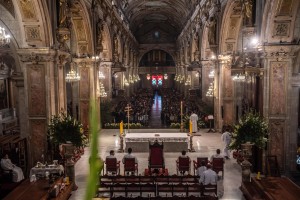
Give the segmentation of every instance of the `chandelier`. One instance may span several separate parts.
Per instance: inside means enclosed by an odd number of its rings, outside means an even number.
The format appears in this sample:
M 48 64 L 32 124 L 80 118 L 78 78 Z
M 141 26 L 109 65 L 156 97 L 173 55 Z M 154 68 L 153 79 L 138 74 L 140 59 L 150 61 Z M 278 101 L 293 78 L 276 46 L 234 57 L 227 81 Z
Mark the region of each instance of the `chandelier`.
M 210 83 L 210 85 L 207 92 L 206 91 L 206 96 L 209 97 L 213 97 L 214 86 L 213 83 L 214 82 Z
M 2 28 L 0 25 L 0 47 L 4 46 L 10 43 L 10 35 L 7 35 L 5 29 L 6 28 Z
M 100 97 L 107 97 L 107 93 L 106 93 L 104 85 L 100 82 L 99 85 L 100 93 Z
M 164 74 L 164 78 L 165 80 L 168 79 L 168 74 Z
M 105 79 L 105 76 L 100 70 L 98 74 L 99 79 L 102 79 L 100 80 Z
M 65 78 L 67 82 L 76 82 L 80 80 L 80 77 L 76 71 L 75 73 L 75 70 L 73 68 L 74 63 L 72 62 L 70 63 L 71 69 L 68 73 L 67 72 L 66 78 Z

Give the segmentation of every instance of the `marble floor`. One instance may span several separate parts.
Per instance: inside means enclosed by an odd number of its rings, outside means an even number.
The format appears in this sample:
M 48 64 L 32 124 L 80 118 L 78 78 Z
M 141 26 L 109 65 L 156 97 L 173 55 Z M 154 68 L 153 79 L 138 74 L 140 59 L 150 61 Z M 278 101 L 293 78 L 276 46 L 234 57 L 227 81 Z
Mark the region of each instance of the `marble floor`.
M 241 167 L 237 163 L 235 159 L 231 158 L 230 160 L 226 160 L 225 167 L 224 179 L 221 178 L 221 171 L 220 174 L 220 178 L 218 182 L 218 195 L 220 199 L 241 200 L 245 200 L 239 188 L 241 184 Z M 196 152 L 189 152 L 188 154 L 193 161 L 199 156 L 205 156 L 209 157 L 214 154 L 217 148 L 223 149 L 223 144 L 221 140 L 221 133 L 207 133 L 206 129 L 199 131 L 197 135 L 193 137 L 193 144 Z M 84 196 L 86 187 L 86 179 L 89 172 L 88 162 L 89 152 L 89 147 L 87 147 L 84 154 L 76 164 L 75 167 L 75 177 L 78 188 L 76 191 L 73 191 L 70 200 L 82 200 Z M 110 150 L 115 150 L 117 159 L 120 161 L 125 153 L 117 153 L 119 146 L 118 130 L 106 129 L 108 130 L 102 130 L 99 135 L 99 156 L 104 158 L 108 155 Z M 169 170 L 169 174 L 176 174 L 176 167 L 175 162 L 180 153 L 178 152 L 174 153 L 168 152 L 164 153 L 166 163 L 166 167 Z M 133 154 L 138 157 L 139 173 L 143 173 L 144 169 L 148 167 L 147 157 L 148 159 L 148 153 L 138 153 L 133 150 Z M 157 129 L 135 129 L 130 132 L 178 132 L 178 130 L 172 129 L 165 129 L 161 130 Z M 121 175 L 123 171 L 123 166 L 121 163 Z M 191 172 L 193 173 L 193 167 Z

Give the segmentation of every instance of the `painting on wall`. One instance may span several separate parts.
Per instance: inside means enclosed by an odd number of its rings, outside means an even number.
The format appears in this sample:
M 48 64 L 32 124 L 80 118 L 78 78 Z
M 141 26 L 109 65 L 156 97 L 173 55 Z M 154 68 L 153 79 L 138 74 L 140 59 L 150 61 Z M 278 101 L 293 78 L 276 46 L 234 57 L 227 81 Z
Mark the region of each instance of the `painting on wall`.
M 0 79 L 0 110 L 4 109 L 9 107 L 8 102 L 8 92 L 7 83 L 7 79 Z

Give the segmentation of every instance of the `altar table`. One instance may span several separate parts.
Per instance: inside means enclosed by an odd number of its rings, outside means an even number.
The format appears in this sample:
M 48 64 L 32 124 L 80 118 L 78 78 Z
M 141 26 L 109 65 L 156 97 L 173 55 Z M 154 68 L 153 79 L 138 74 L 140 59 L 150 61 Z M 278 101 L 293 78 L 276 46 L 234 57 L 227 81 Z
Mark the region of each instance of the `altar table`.
M 159 143 L 163 142 L 164 146 L 164 152 L 180 152 L 183 150 L 188 150 L 188 146 L 189 138 L 186 133 L 127 133 L 125 137 L 125 146 L 126 152 L 129 147 L 133 148 L 133 152 L 148 152 L 149 150 L 149 142 L 153 143 L 156 139 Z
M 31 168 L 30 172 L 30 176 L 28 177 L 30 177 L 34 174 L 39 176 L 44 177 L 47 170 L 49 173 L 50 174 L 58 174 L 60 175 L 64 173 L 64 169 L 63 166 L 59 165 L 50 165 L 46 167 L 35 167 Z

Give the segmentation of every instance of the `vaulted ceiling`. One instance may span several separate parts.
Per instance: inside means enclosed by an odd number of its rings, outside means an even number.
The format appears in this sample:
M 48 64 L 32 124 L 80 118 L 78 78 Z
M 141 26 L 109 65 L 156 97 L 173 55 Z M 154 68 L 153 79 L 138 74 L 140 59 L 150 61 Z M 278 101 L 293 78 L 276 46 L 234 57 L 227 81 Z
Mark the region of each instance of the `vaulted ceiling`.
M 139 43 L 173 43 L 184 27 L 187 21 L 191 16 L 196 6 L 199 1 L 197 0 L 123 0 L 119 1 L 116 1 L 117 5 L 123 12 L 126 18 L 129 22 L 131 31 L 135 36 Z

